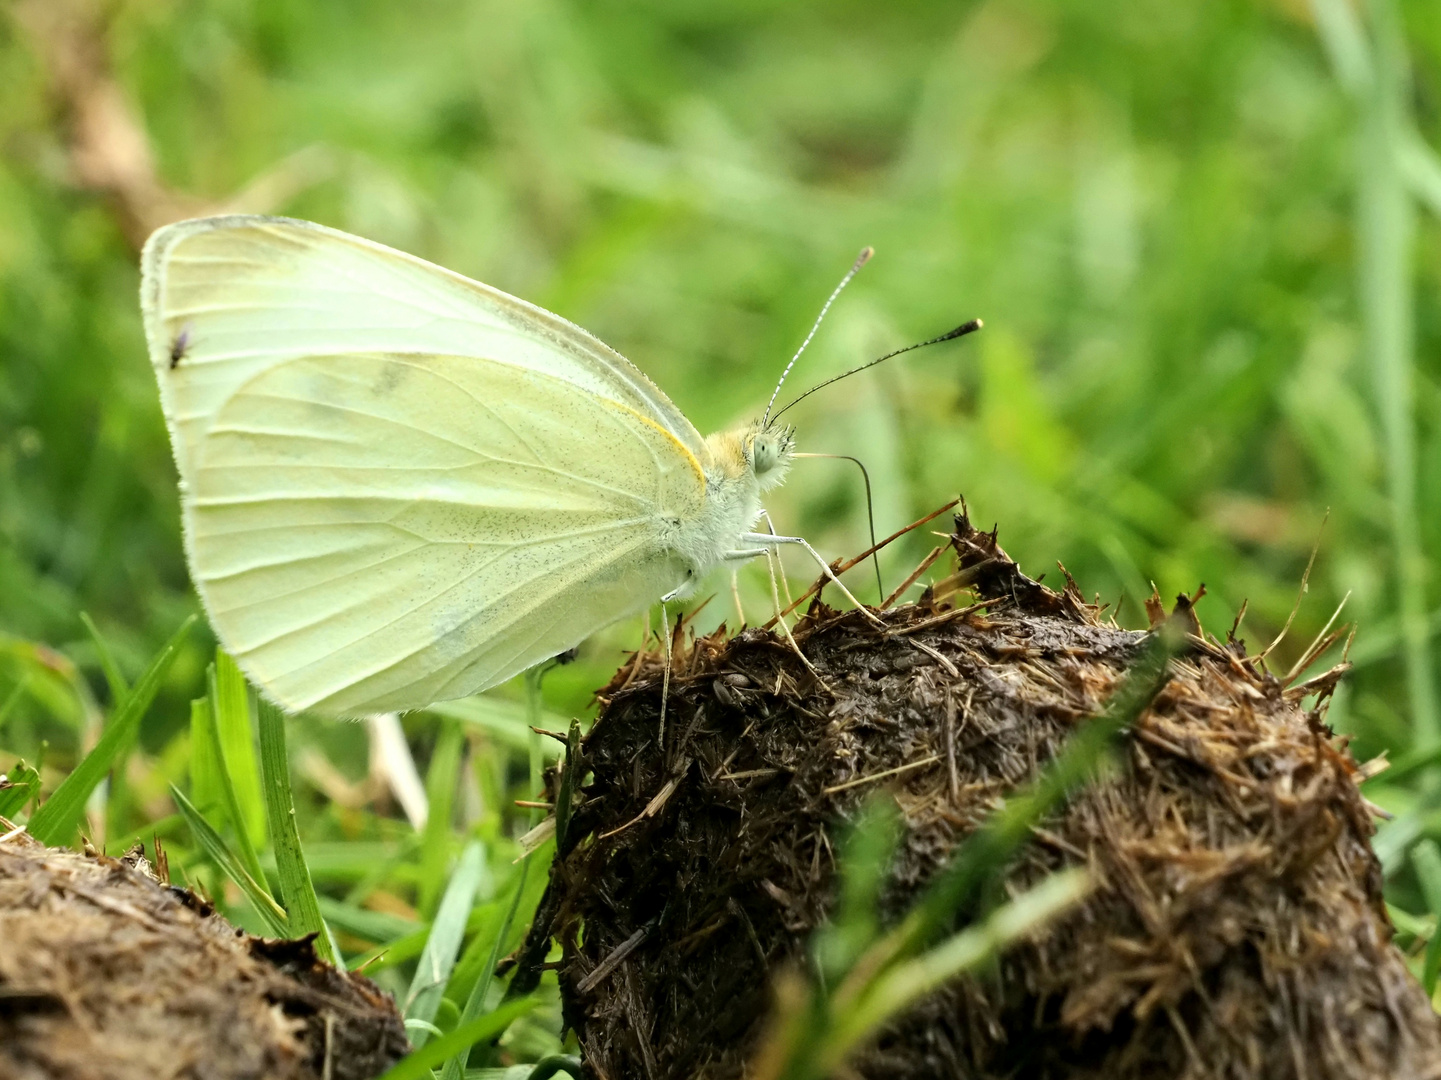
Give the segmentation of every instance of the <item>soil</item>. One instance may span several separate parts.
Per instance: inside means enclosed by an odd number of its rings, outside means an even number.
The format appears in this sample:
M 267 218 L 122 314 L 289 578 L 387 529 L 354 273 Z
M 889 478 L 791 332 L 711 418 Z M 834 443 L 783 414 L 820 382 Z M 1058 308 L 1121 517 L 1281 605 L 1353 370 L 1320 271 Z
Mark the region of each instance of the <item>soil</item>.
M 814 602 L 793 631 L 805 663 L 783 637 L 760 628 L 702 638 L 675 650 L 662 741 L 660 656 L 639 654 L 602 694 L 603 707 L 572 772 L 582 781 L 516 981 L 532 981 L 552 938 L 563 946 L 560 974 L 567 1023 L 579 1034 L 589 1076 L 604 1080 L 746 1077 L 781 971 L 806 970 L 809 933 L 826 918 L 834 895 L 837 840 L 868 797 L 893 799 L 906 829 L 881 902 L 882 922 L 892 922 L 1002 800 L 1036 776 L 1078 726 L 1099 712 L 1148 636 L 1108 621 L 1069 579 L 1059 593 L 1023 575 L 995 541 L 959 515 L 950 541 L 957 571 L 913 603 L 881 612 L 884 627 Z M 1346 665 L 1312 678 L 1274 674 L 1238 640 L 1205 635 L 1184 596 L 1172 617 L 1187 621 L 1189 648 L 1171 663 L 1169 679 L 1124 738 L 1121 765 L 1073 796 L 996 877 L 1013 891 L 1063 867 L 1085 866 L 1096 884 L 1088 900 L 1009 953 L 987 975 L 956 980 L 893 1024 L 849 1063 L 854 1076 L 882 1080 L 1132 1080 L 1186 1077 L 1420 1080 L 1441 1077 L 1441 1024 L 1391 941 L 1369 805 L 1358 791 L 1358 765 L 1325 725 L 1324 707 Z
M 318 960 L 309 940 L 262 940 L 234 927 L 189 891 L 165 884 L 137 851 L 121 859 L 46 847 L 21 832 L 0 841 L 0 1080 L 200 1080 L 366 1080 L 381 1073 L 410 1049 L 395 1002 L 362 976 L 340 971 Z

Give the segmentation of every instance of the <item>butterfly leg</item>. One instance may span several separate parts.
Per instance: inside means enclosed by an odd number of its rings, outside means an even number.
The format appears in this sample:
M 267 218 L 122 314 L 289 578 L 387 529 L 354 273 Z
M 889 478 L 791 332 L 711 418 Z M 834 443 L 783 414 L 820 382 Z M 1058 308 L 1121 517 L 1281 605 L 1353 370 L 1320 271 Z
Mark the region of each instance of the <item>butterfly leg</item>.
M 781 589 L 788 609 L 794 605 L 789 589 L 788 581 L 784 573 L 777 556 L 777 568 L 781 571 L 779 577 Z M 773 537 L 777 535 L 776 531 L 767 511 L 762 509 L 760 513 L 761 518 L 765 523 L 768 533 Z M 768 549 L 774 551 L 773 547 Z
M 771 564 L 772 554 L 772 549 L 765 547 L 732 550 L 723 556 L 724 561 L 736 564 L 764 556 L 767 561 L 767 567 L 771 581 L 773 594 L 775 593 L 776 577 L 776 568 Z M 736 579 L 737 569 L 732 569 L 732 580 L 734 599 L 743 621 L 744 617 L 736 587 Z M 776 617 L 784 624 L 784 620 L 779 618 L 781 610 L 777 594 L 775 610 Z
M 666 601 L 674 597 L 674 592 L 661 599 L 661 632 L 663 651 L 663 666 L 662 697 L 659 721 L 658 748 L 664 760 L 664 742 L 671 670 L 671 640 Z
M 775 552 L 771 546 L 735 550 L 725 554 L 724 560 L 729 562 L 736 563 L 763 556 L 766 558 L 768 571 L 774 593 L 777 582 L 778 563 L 773 562 Z M 779 579 L 789 604 L 789 590 L 782 573 Z M 778 598 L 774 614 L 779 620 L 781 609 Z M 735 573 L 733 569 L 733 583 L 735 579 Z M 739 607 L 739 600 L 737 596 L 736 601 Z
M 772 547 L 767 546 L 751 549 L 745 549 L 728 552 L 724 558 L 728 561 L 739 561 L 760 556 L 766 557 L 776 620 L 784 637 L 800 661 L 816 678 L 821 685 L 830 693 L 831 689 L 800 648 L 783 616 L 777 582 L 778 572 L 776 555 Z
M 761 533 L 742 533 L 740 537 L 742 541 L 769 545 L 796 544 L 804 548 L 822 569 L 825 576 L 831 580 L 848 600 L 874 624 L 878 626 L 883 625 L 883 621 L 857 600 L 839 579 L 826 561 L 822 557 L 804 538 Z
M 739 592 L 738 581 L 738 567 L 732 567 L 731 574 L 731 593 L 737 616 L 737 631 L 745 625 L 745 615 Z

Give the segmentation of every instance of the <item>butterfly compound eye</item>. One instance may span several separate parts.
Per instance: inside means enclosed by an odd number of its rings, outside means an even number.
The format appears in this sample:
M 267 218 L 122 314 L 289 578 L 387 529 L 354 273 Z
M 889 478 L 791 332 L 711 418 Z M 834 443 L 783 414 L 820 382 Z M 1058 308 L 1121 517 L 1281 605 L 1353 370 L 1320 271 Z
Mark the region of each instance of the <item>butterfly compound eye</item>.
M 767 434 L 759 434 L 754 440 L 752 446 L 752 464 L 754 472 L 759 475 L 771 470 L 777 463 L 778 451 L 775 441 Z

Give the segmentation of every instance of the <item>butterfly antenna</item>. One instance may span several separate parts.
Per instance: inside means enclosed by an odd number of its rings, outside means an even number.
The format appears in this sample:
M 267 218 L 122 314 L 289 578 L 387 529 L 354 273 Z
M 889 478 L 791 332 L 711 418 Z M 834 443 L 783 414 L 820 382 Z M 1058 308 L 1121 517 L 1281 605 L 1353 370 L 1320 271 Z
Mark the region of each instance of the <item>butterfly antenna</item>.
M 874 254 L 874 249 L 868 245 L 862 249 L 852 266 L 843 277 L 822 307 L 809 332 L 785 368 L 770 398 L 761 423 L 763 429 L 768 423 L 770 414 L 780 390 L 793 367 L 812 340 L 833 303 L 852 279 Z
M 820 389 L 895 357 L 905 353 L 965 336 L 981 329 L 984 325 L 981 319 L 972 319 L 948 332 L 933 338 L 901 348 L 817 384 L 789 402 L 774 415 L 777 418 L 804 399 Z
M 860 459 L 849 455 L 814 453 L 795 453 L 796 458 L 827 458 L 850 461 L 859 468 L 863 477 L 866 494 L 868 522 L 872 550 L 872 554 L 879 595 L 883 600 L 886 596 L 882 581 L 875 535 L 872 490 L 868 470 Z

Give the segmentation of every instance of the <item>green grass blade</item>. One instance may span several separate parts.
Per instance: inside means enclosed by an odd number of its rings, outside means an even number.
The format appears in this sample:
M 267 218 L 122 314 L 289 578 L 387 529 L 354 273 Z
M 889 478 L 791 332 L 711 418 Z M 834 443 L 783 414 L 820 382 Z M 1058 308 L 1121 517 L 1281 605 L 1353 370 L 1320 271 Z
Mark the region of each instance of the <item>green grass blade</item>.
M 258 705 L 260 752 L 272 847 L 274 851 L 280 887 L 292 936 L 298 937 L 315 932 L 317 955 L 331 963 L 337 963 L 338 957 L 322 917 L 297 830 L 286 745 L 284 713 L 262 699 Z
M 25 764 L 22 760 L 4 774 L 0 784 L 0 816 L 12 820 L 30 800 L 37 796 L 40 788 L 40 778 L 38 772 Z
M 191 700 L 190 749 L 188 760 L 191 797 L 195 806 L 208 813 L 221 806 L 222 802 L 218 745 L 215 741 L 211 702 L 208 697 Z
M 1360 96 L 1370 89 L 1375 77 L 1370 49 L 1356 9 L 1348 0 L 1312 0 L 1311 6 L 1318 34 L 1328 54 L 1336 78 L 1349 94 Z
M 289 938 L 293 936 L 284 912 L 264 886 L 248 872 L 218 832 L 181 791 L 172 784 L 170 788 L 172 798 L 189 827 L 197 843 L 223 872 L 240 887 L 275 938 Z
M 1429 912 L 1441 918 L 1441 849 L 1433 839 L 1426 839 L 1417 843 L 1411 851 L 1411 859 Z M 1424 955 L 1422 982 L 1428 996 L 1434 996 L 1438 974 L 1441 970 L 1441 933 L 1432 933 Z
M 356 840 L 317 840 L 307 845 L 307 862 L 313 881 L 356 882 L 368 877 L 378 863 L 398 862 L 414 847 L 419 847 L 412 835 L 400 837 L 400 842 Z M 261 860 L 268 873 L 274 870 L 274 854 L 268 851 L 261 853 Z M 413 874 L 414 867 L 407 864 L 395 868 L 393 872 L 404 878 L 407 871 Z
M 831 917 L 815 932 L 812 949 L 818 969 L 828 983 L 836 983 L 880 932 L 880 899 L 900 838 L 899 813 L 892 798 L 876 795 L 866 803 L 840 845 L 839 893 Z
M 1441 217 L 1441 160 L 1415 130 L 1408 130 L 1398 151 L 1399 165 L 1413 194 L 1435 214 Z
M 352 935 L 370 942 L 383 944 L 396 943 L 424 928 L 414 920 L 390 913 L 370 910 L 337 900 L 319 893 L 317 898 L 321 913 L 327 924 L 333 930 Z
M 580 753 L 582 738 L 578 721 L 572 720 L 569 728 L 555 806 L 557 853 L 566 852 L 565 841 L 568 830 L 578 772 L 582 769 Z
M 1437 922 L 1435 916 L 1422 917 L 1414 915 L 1405 910 L 1388 903 L 1386 907 L 1387 913 L 1399 934 L 1420 938 L 1428 937 L 1436 930 Z
M 442 720 L 440 731 L 426 775 L 426 787 L 429 811 L 423 834 L 420 863 L 421 873 L 418 903 L 419 910 L 427 917 L 434 917 L 453 843 L 453 813 L 464 746 L 464 734 L 458 721 Z
M 212 667 L 208 708 L 199 711 L 198 720 L 203 727 L 202 740 L 215 768 L 214 782 L 218 799 L 235 833 L 240 857 L 246 870 L 255 880 L 264 882 L 266 878 L 248 829 L 245 815 L 238 798 L 217 719 L 221 712 L 236 709 L 236 702 L 226 700 L 216 689 L 218 680 Z M 248 700 L 242 683 L 239 707 L 244 710 L 242 720 L 247 739 L 249 732 Z M 250 753 L 251 764 L 254 765 L 254 754 Z M 218 658 L 225 655 L 217 651 Z M 193 714 L 192 721 L 198 718 Z
M 550 860 L 544 852 L 538 852 L 522 862 L 516 876 L 520 891 L 518 900 L 512 891 L 513 885 L 506 888 L 499 899 L 477 907 L 471 923 L 473 934 L 449 982 L 446 994 L 459 1005 L 468 1002 L 476 985 L 488 971 L 493 972 L 498 959 L 520 944 L 524 927 L 516 925 L 515 914 L 535 911 L 549 879 L 544 869 Z M 534 873 L 527 872 L 524 866 L 538 858 L 541 869 Z M 472 1015 L 478 1015 L 481 1005 L 477 1004 Z
M 577 1080 L 583 1076 L 581 1058 L 565 1055 L 550 1055 L 538 1061 L 527 1075 L 525 1080 L 548 1080 L 562 1072 Z
M 1418 499 L 1417 436 L 1415 397 L 1415 206 L 1398 161 L 1411 127 L 1407 46 L 1394 0 L 1380 0 L 1370 5 L 1375 78 L 1363 98 L 1357 164 L 1357 205 L 1356 232 L 1364 351 L 1380 426 L 1388 493 L 1398 619 L 1416 747 L 1423 750 L 1441 744 L 1441 719 L 1426 609 L 1428 563 L 1422 537 Z
M 469 915 L 486 870 L 484 845 L 473 840 L 465 849 L 442 899 L 427 942 L 406 997 L 405 1018 L 433 1021 L 456 961 L 465 932 Z M 417 1049 L 428 1040 L 428 1034 L 421 1028 L 411 1038 Z
M 28 826 L 31 835 L 47 844 L 56 845 L 66 842 L 73 833 L 90 795 L 107 773 L 121 750 L 128 745 L 143 716 L 155 697 L 196 617 L 192 615 L 186 619 L 172 637 L 155 656 L 146 670 L 116 710 L 99 741 L 37 811 Z
M 1419 773 L 1426 771 L 1441 761 L 1441 744 L 1426 749 L 1408 752 L 1398 756 L 1390 767 L 1373 779 L 1384 778 L 1384 787 L 1397 785 Z
M 525 884 L 534 858 L 524 859 L 514 890 L 512 899 L 504 919 L 498 929 L 485 966 L 470 993 L 461 1014 L 459 1029 L 463 1028 L 481 1015 L 500 955 L 500 951 L 513 922 L 522 897 L 525 893 Z M 462 1080 L 471 1044 L 467 1044 L 456 1052 L 446 1064 L 442 1076 L 443 1080 Z
M 111 694 L 112 707 L 118 707 L 130 691 L 129 683 L 124 677 L 112 652 L 88 613 L 82 611 L 79 616 L 96 649 L 97 657 Z
M 243 825 L 249 845 L 255 850 L 263 847 L 267 833 L 266 812 L 255 746 L 255 726 L 252 718 L 251 693 L 246 679 L 232 658 L 221 649 L 217 649 L 211 693 L 220 755 L 234 796 L 235 806 L 243 816 Z M 237 830 L 243 826 L 241 820 L 234 820 Z
M 507 700 L 487 694 L 433 705 L 425 711 L 438 716 L 456 720 L 487 735 L 497 743 L 513 750 L 527 751 L 531 744 L 531 733 L 528 726 L 529 720 L 526 703 Z M 564 730 L 569 720 L 563 715 L 542 709 L 537 722 L 540 726 L 555 730 Z M 549 758 L 558 757 L 564 748 L 552 740 L 544 740 L 542 753 Z
M 1084 870 L 1074 869 L 1052 874 L 1033 888 L 996 909 L 985 920 L 950 937 L 927 952 L 880 974 L 853 1008 L 839 1018 L 820 1049 L 824 1059 L 814 1075 L 824 1076 L 838 1070 L 846 1054 L 887 1020 L 954 977 L 986 965 L 1015 942 L 1045 925 L 1082 899 L 1092 886 Z
M 27 671 L 17 682 L 10 693 L 0 705 L 0 730 L 3 728 L 10 715 L 18 705 L 28 689 L 33 674 Z
M 136 740 L 134 733 L 117 751 L 109 775 L 110 782 L 106 796 L 106 835 L 111 835 L 118 830 L 120 822 L 126 819 L 126 809 L 131 800 L 128 788 L 126 766 Z M 119 709 L 130 692 L 130 688 L 111 650 L 87 612 L 81 611 L 80 617 L 93 643 L 110 692 L 112 714 Z
M 474 907 L 467 920 L 466 934 L 474 935 L 456 967 L 447 986 L 447 991 L 455 991 L 459 985 L 465 987 L 459 993 L 466 993 L 477 977 L 480 960 L 472 961 L 473 950 L 480 946 L 488 951 L 492 939 L 489 935 L 498 927 L 506 910 L 502 900 Z M 406 962 L 419 956 L 429 938 L 430 928 L 428 924 L 417 925 L 415 929 L 350 960 L 347 965 L 351 971 L 363 968 L 369 973 Z M 322 897 L 322 911 L 326 902 Z
M 540 1003 L 534 998 L 525 998 L 510 1003 L 460 1026 L 409 1055 L 387 1070 L 378 1080 L 431 1080 L 433 1067 L 455 1055 L 465 1054 L 478 1043 L 499 1037 L 513 1021 L 533 1010 Z
M 179 813 L 172 813 L 146 822 L 124 834 L 107 840 L 107 846 L 112 850 L 124 852 L 129 850 L 137 844 L 143 845 L 157 837 L 168 840 L 179 834 L 185 820 Z
M 347 968 L 352 971 L 362 970 L 369 974 L 404 963 L 418 956 L 422 952 L 429 935 L 429 926 L 424 926 L 412 932 L 379 945 L 366 952 L 351 958 L 347 963 Z

